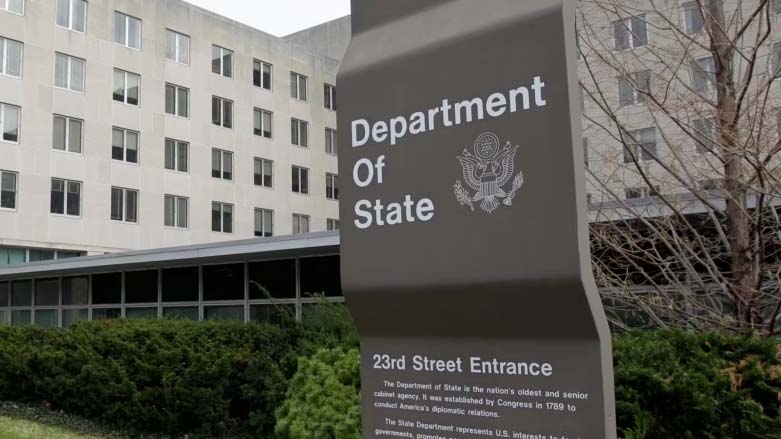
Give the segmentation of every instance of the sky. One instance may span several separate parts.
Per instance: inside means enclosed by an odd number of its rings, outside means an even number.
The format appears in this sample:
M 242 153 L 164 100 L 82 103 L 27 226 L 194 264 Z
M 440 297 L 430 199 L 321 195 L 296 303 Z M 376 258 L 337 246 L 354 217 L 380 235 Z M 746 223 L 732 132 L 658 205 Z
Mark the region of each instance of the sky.
M 312 26 L 350 14 L 350 0 L 185 0 L 191 3 L 276 36 L 284 36 Z

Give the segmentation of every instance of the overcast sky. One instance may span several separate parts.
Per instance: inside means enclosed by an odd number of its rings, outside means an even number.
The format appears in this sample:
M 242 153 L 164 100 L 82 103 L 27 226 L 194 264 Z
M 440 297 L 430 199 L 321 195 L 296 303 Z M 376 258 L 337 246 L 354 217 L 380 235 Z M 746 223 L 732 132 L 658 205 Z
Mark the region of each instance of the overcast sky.
M 185 0 L 191 3 L 277 36 L 283 36 L 337 18 L 350 14 L 350 0 Z

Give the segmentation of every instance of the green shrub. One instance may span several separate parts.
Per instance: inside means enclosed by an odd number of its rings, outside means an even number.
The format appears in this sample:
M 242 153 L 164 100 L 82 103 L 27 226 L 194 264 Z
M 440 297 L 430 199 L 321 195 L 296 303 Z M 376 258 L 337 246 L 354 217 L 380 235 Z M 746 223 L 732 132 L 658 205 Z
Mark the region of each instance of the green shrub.
M 278 421 L 276 428 L 277 437 L 281 439 L 361 439 L 360 400 L 360 357 L 357 349 L 348 349 L 336 348 L 321 351 L 310 358 L 301 358 L 299 365 L 299 369 L 292 380 L 284 403 L 277 413 Z

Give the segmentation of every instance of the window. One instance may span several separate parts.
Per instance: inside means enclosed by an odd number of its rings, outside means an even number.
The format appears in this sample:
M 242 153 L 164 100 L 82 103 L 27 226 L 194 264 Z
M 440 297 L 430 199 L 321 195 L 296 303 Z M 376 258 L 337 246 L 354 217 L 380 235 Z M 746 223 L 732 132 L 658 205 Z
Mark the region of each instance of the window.
M 297 286 L 296 260 L 292 259 L 270 260 L 248 263 L 249 285 L 249 296 L 250 300 L 275 298 L 280 299 L 295 299 Z
M 584 153 L 584 157 L 585 167 L 589 169 L 589 142 L 588 138 L 583 137 L 585 138 L 582 138 L 582 144 Z
M 272 124 L 273 116 L 271 112 L 265 110 L 259 109 L 254 109 L 254 135 L 264 137 L 270 139 L 272 138 Z
M 704 191 L 713 192 L 720 192 L 724 184 L 724 179 L 706 179 L 698 182 L 700 189 Z
M 50 213 L 71 216 L 81 216 L 81 183 L 79 182 L 57 179 L 52 179 L 51 190 L 51 194 Z
M 24 8 L 24 0 L 0 0 L 0 9 L 15 13 L 23 16 Z
M 697 2 L 696 1 L 682 4 L 683 30 L 688 34 L 696 34 L 700 32 L 704 26 L 704 17 L 701 9 Z
M 188 206 L 189 202 L 188 198 L 171 195 L 165 195 L 164 200 L 164 225 L 167 227 L 186 229 L 188 228 Z
M 297 73 L 291 72 L 290 75 L 291 97 L 303 101 L 307 101 L 307 86 L 308 78 L 304 76 Z
M 165 139 L 165 169 L 183 172 L 188 172 L 188 167 L 189 145 L 188 143 L 170 139 Z
M 114 128 L 112 138 L 112 160 L 123 161 L 130 163 L 138 163 L 139 133 L 119 128 Z
M 648 43 L 647 24 L 645 14 L 616 21 L 612 23 L 615 50 L 627 50 L 643 46 Z
M 16 173 L 8 171 L 0 171 L 0 208 L 7 209 L 16 209 L 17 179 L 18 178 Z
M 115 12 L 114 42 L 132 49 L 141 50 L 141 20 L 119 12 Z
M 293 145 L 304 147 L 308 147 L 308 123 L 297 119 L 291 119 L 291 140 Z
M 162 302 L 176 302 L 199 301 L 199 267 L 179 267 L 177 268 L 162 269 Z M 197 319 L 197 307 L 196 309 L 196 321 Z
M 62 305 L 85 305 L 89 303 L 89 276 L 77 276 L 75 277 L 64 277 L 62 280 Z
M 625 191 L 625 195 L 626 199 L 630 200 L 635 199 L 643 199 L 658 195 L 658 188 L 638 187 L 640 188 L 627 188 Z
M 258 87 L 268 90 L 272 90 L 272 65 L 262 61 L 254 60 L 253 65 L 253 84 Z
M 645 96 L 650 92 L 650 71 L 643 71 L 627 76 L 618 77 L 619 91 L 619 103 L 621 107 L 641 104 L 644 100 Z
M 254 219 L 255 237 L 269 237 L 273 236 L 273 211 L 265 209 L 255 209 L 254 215 Z
M 717 152 L 718 148 L 718 143 L 717 139 L 718 135 L 718 129 L 716 120 L 712 117 L 707 119 L 702 119 L 694 120 L 692 124 L 693 133 L 692 133 L 699 153 Z
M 777 42 L 772 45 L 772 52 L 770 62 L 770 72 L 774 79 L 781 77 L 781 43 Z
M 333 85 L 325 84 L 324 87 L 324 104 L 326 109 L 336 110 L 336 89 Z
M 654 160 L 657 155 L 656 132 L 656 128 L 648 128 L 625 133 L 624 160 L 625 163 L 632 163 L 635 159 L 638 161 L 647 161 Z
M 338 297 L 343 295 L 342 291 L 340 271 L 340 258 L 337 254 L 332 256 L 306 257 L 299 259 L 300 292 L 302 297 L 311 297 L 315 295 L 323 297 Z
M 55 59 L 55 86 L 59 88 L 81 93 L 84 92 L 85 64 L 84 60 L 56 52 Z
M 693 91 L 703 94 L 712 94 L 715 90 L 716 74 L 714 61 L 712 57 L 706 57 L 690 63 L 690 68 L 692 84 Z
M 53 125 L 53 149 L 75 153 L 82 153 L 83 131 L 83 121 L 63 116 L 55 115 Z
M 233 205 L 217 202 L 212 202 L 212 232 L 233 233 Z
M 212 149 L 212 177 L 230 181 L 232 180 L 233 160 L 233 154 L 227 151 L 216 149 Z
M 309 186 L 308 182 L 309 178 L 309 170 L 306 168 L 296 166 L 292 166 L 292 190 L 294 193 L 305 194 L 309 194 Z
M 326 173 L 326 195 L 327 199 L 332 200 L 338 200 L 339 193 L 338 186 L 338 179 L 337 175 Z
M 138 222 L 138 191 L 128 189 L 112 187 L 111 190 L 111 220 L 133 223 Z
M 331 218 L 327 219 L 327 230 L 330 231 L 334 231 L 339 230 L 339 221 L 335 219 L 329 219 Z
M 139 98 L 140 76 L 132 73 L 116 69 L 114 69 L 114 83 L 113 100 L 131 105 L 138 106 L 139 104 Z
M 269 160 L 258 158 L 254 158 L 254 185 L 270 188 L 273 188 L 273 162 Z
M 325 152 L 328 154 L 337 155 L 337 131 L 326 127 L 325 132 Z
M 166 32 L 166 59 L 182 64 L 189 65 L 190 37 L 186 35 L 167 29 Z
M 232 78 L 233 51 L 214 45 L 212 47 L 212 72 L 228 78 Z
M 158 270 L 154 269 L 150 270 L 125 272 L 125 303 L 154 303 L 158 301 Z M 156 317 L 156 313 L 152 317 Z
M 122 287 L 122 273 L 116 272 L 112 273 L 106 273 L 96 274 L 92 276 L 92 304 L 116 304 L 121 303 Z
M 0 74 L 14 77 L 21 78 L 22 73 L 23 43 L 0 37 Z
M 310 224 L 310 217 L 306 215 L 298 214 L 292 214 L 292 233 L 295 234 L 309 233 L 310 229 L 309 222 Z
M 21 108 L 16 106 L 0 103 L 0 133 L 1 135 L 0 140 L 9 142 L 18 143 L 20 139 L 20 126 Z
M 165 112 L 168 114 L 188 118 L 189 116 L 189 89 L 188 89 L 171 84 L 166 84 L 165 97 Z
M 87 2 L 84 0 L 57 0 L 56 11 L 56 25 L 78 32 L 85 33 L 86 28 L 87 8 Z
M 233 125 L 232 122 L 233 102 L 219 97 L 212 97 L 212 120 L 214 125 L 232 129 Z

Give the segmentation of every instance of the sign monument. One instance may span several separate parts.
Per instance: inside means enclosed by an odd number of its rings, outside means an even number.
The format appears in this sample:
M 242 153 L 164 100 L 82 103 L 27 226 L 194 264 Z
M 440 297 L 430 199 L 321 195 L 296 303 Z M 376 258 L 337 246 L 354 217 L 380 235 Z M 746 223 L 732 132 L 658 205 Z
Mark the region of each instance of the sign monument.
M 341 196 L 341 247 L 343 288 L 361 337 L 362 369 L 363 438 L 448 438 L 599 439 L 616 437 L 610 334 L 591 272 L 576 60 L 574 0 L 352 0 L 353 38 L 338 75 Z

